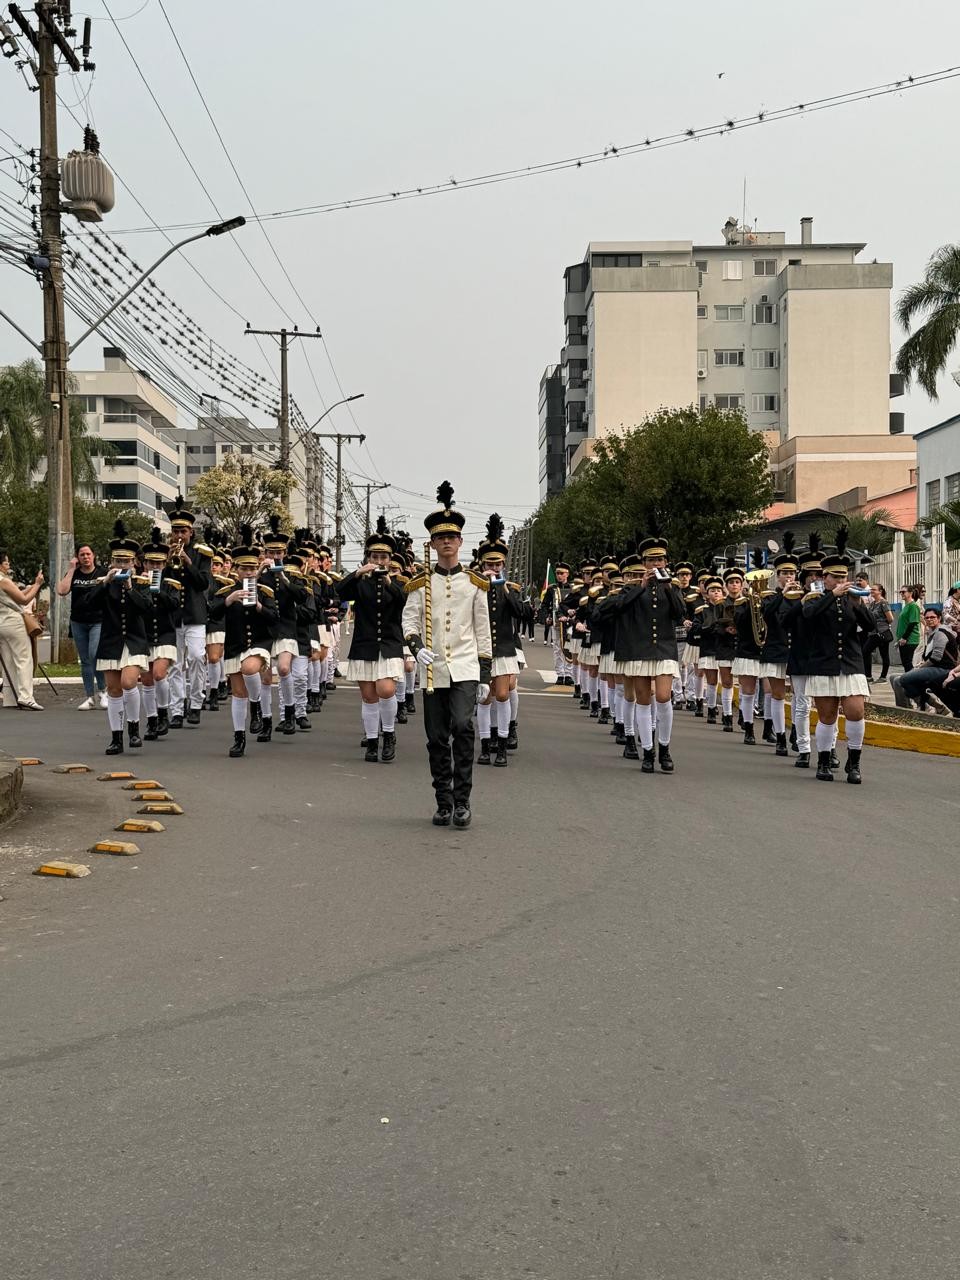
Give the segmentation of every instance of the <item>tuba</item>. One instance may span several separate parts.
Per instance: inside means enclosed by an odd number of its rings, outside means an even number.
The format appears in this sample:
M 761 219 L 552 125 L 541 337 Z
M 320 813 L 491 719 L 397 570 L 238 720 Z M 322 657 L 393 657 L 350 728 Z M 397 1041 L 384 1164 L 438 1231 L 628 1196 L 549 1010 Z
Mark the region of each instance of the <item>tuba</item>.
M 751 612 L 751 623 L 754 640 L 758 648 L 762 649 L 766 642 L 767 634 L 767 627 L 762 608 L 762 600 L 767 590 L 773 572 L 765 568 L 757 568 L 747 572 L 745 578 L 748 588 L 748 601 Z

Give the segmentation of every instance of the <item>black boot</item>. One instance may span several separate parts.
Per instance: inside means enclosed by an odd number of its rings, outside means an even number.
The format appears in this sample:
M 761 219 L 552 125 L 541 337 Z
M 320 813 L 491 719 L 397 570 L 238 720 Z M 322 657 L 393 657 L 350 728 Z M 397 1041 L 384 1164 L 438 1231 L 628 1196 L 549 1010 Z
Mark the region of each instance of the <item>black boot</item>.
M 573 688 L 573 695 L 572 695 L 575 700 L 580 700 L 582 695 L 581 688 L 580 684 L 575 684 Z
M 606 708 L 601 708 L 598 721 L 599 724 L 606 725 L 610 724 L 610 712 L 608 707 Z
M 772 719 L 764 718 L 763 726 L 762 742 L 769 744 L 774 744 L 777 740 L 776 736 L 773 730 L 773 723 Z
M 144 740 L 149 741 L 155 741 L 158 737 L 158 716 L 148 716 L 146 723 L 146 730 L 144 736 Z
M 861 750 L 848 748 L 847 760 L 845 765 L 846 779 L 847 783 L 860 785 L 862 781 L 860 769 Z
M 184 721 L 182 713 L 179 709 L 174 715 L 169 717 L 169 729 L 182 729 Z
M 619 723 L 616 723 L 614 727 L 615 735 L 615 741 L 616 745 L 624 746 L 626 742 L 626 737 L 623 722 Z
M 217 699 L 222 702 L 227 700 L 230 695 L 229 683 L 225 680 L 224 680 L 219 683 L 217 690 Z
M 817 780 L 828 781 L 833 782 L 833 775 L 830 768 L 830 751 L 818 751 L 818 760 L 816 774 Z
M 731 733 L 734 731 L 732 714 L 722 716 L 722 731 Z
M 366 745 L 364 761 L 368 763 L 374 763 L 378 762 L 379 756 L 378 757 L 379 738 L 366 739 Z
M 754 725 L 750 722 L 743 725 L 743 741 L 744 745 L 756 745 Z
M 704 700 L 702 699 L 696 699 L 694 705 L 694 714 L 695 718 L 704 718 Z
M 744 724 L 742 709 L 738 709 L 737 728 L 743 730 Z
M 675 767 L 669 749 L 669 744 L 658 744 L 658 758 L 660 770 L 665 773 L 672 773 Z
M 251 734 L 259 734 L 263 724 L 262 709 L 259 700 L 250 704 L 250 719 L 249 730 Z
M 507 741 L 506 739 L 506 748 L 509 752 L 518 750 L 519 742 L 518 743 L 517 723 L 514 719 L 509 722 Z
M 800 752 L 794 762 L 794 767 L 798 768 L 809 769 L 810 765 L 810 752 Z
M 308 718 L 305 714 L 296 718 L 296 724 L 298 731 L 303 732 L 311 731 L 311 725 Z
M 490 739 L 481 739 L 481 746 L 480 753 L 477 760 L 477 765 L 491 765 L 490 744 Z
M 110 755 L 124 754 L 124 747 L 123 730 L 111 731 L 111 743 L 105 750 L 105 754 Z
M 218 712 L 220 708 L 220 701 L 218 691 L 213 689 L 208 691 L 206 707 L 208 711 Z
M 832 748 L 829 753 L 829 766 L 831 770 L 838 770 L 840 767 L 840 760 L 835 748 Z
M 407 693 L 405 697 L 405 707 L 408 714 L 416 714 L 417 710 L 415 699 L 415 695 L 412 693 Z
M 508 764 L 507 751 L 507 744 L 505 739 L 498 739 L 496 746 L 496 755 L 493 762 L 494 767 L 506 767 Z
M 169 717 L 167 708 L 158 708 L 157 717 L 157 731 L 158 737 L 163 737 L 167 735 L 169 731 Z
M 631 735 L 624 737 L 624 741 L 623 758 L 631 760 L 639 759 L 639 755 L 635 736 Z
M 789 753 L 787 746 L 787 740 L 786 733 L 780 733 L 775 735 L 775 740 L 776 744 L 775 755 L 781 757 L 787 757 Z
M 136 749 L 142 747 L 142 740 L 140 734 L 140 726 L 138 721 L 129 721 L 127 724 L 128 740 L 128 744 L 131 749 Z
M 296 733 L 295 709 L 294 706 L 285 706 L 283 719 L 279 727 L 279 731 L 286 735 L 292 735 Z
M 382 741 L 381 762 L 388 763 L 394 761 L 396 754 L 396 733 L 384 731 L 382 737 Z
M 706 717 L 707 723 L 712 725 L 717 723 L 717 706 L 712 707 L 708 707 Z
M 590 702 L 590 718 L 599 718 L 600 712 L 600 705 L 599 701 Z
M 270 742 L 272 738 L 272 731 L 273 725 L 272 716 L 263 716 L 261 719 L 261 726 L 256 738 L 257 742 Z
M 792 723 L 789 736 L 789 744 L 790 748 L 795 754 L 799 754 L 799 748 L 797 740 L 797 736 L 796 725 Z
M 641 771 L 645 773 L 653 773 L 655 769 L 655 749 L 653 747 L 643 749 L 643 757 L 641 767 Z
M 405 703 L 406 702 L 398 700 L 396 720 L 398 724 L 404 724 L 408 723 L 408 718 Z
M 697 708 L 697 702 L 695 699 L 691 699 L 687 698 L 685 705 L 685 709 L 691 712 L 695 712 Z
M 246 738 L 246 733 L 243 731 L 235 731 L 234 736 L 234 742 L 228 753 L 231 758 L 235 758 L 243 756 L 245 752 Z
M 186 716 L 186 723 L 192 725 L 199 725 L 201 721 L 201 709 L 192 707 L 187 709 Z
M 588 692 L 584 693 L 581 693 L 580 700 L 580 708 L 583 710 L 590 710 L 591 704 L 590 694 Z

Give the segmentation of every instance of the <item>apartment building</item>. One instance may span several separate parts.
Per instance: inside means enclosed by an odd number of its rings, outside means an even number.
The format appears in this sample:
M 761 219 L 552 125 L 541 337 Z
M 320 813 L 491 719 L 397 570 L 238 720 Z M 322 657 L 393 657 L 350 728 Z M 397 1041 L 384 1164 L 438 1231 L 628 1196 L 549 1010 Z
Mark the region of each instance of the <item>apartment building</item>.
M 960 501 L 960 413 L 920 432 L 915 436 L 918 458 L 918 517 L 926 517 L 945 504 Z
M 812 218 L 801 219 L 799 240 L 788 241 L 785 233 L 744 228 L 732 217 L 724 225 L 719 244 L 703 245 L 687 241 L 590 242 L 583 260 L 565 270 L 564 339 L 560 362 L 565 421 L 565 471 L 568 478 L 589 460 L 597 439 L 634 427 L 657 409 L 698 403 L 744 412 L 750 427 L 767 435 L 775 486 L 787 507 L 797 510 L 823 504 L 829 496 L 855 484 L 865 484 L 870 492 L 888 492 L 908 484 L 916 456 L 911 437 L 903 436 L 903 414 L 890 414 L 890 309 L 892 264 L 857 262 L 864 243 L 815 243 Z M 541 474 L 546 458 L 541 442 Z
M 565 443 L 566 429 L 564 391 L 561 369 L 556 365 L 546 367 L 540 382 L 538 409 L 539 415 L 539 455 L 540 459 L 539 492 L 541 501 L 561 491 L 565 482 Z
M 151 380 L 148 374 L 132 366 L 119 348 L 103 348 L 104 369 L 93 371 L 73 371 L 77 384 L 76 398 L 83 404 L 88 434 L 110 443 L 114 450 L 109 458 L 95 458 L 96 482 L 91 496 L 95 501 L 112 502 L 135 508 L 154 519 L 163 529 L 170 526 L 163 506 L 171 506 L 178 492 L 180 459 L 177 445 L 167 433 L 176 425 L 177 408 Z

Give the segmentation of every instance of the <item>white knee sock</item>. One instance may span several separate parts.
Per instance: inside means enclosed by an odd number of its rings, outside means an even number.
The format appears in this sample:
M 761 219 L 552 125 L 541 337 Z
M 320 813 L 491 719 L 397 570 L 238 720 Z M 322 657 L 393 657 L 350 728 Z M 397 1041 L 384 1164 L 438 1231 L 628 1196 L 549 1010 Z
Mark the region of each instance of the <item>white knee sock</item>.
M 247 710 L 249 703 L 247 698 L 234 695 L 231 698 L 231 707 L 233 727 L 235 731 L 244 731 L 246 727 Z
M 502 739 L 506 739 L 509 733 L 510 715 L 510 707 L 509 700 L 501 701 L 497 700 L 495 704 L 497 728 L 499 735 Z
M 657 701 L 656 706 L 656 723 L 657 735 L 660 745 L 665 746 L 670 743 L 674 713 L 672 699 L 663 702 Z
M 846 724 L 846 736 L 849 749 L 860 750 L 863 745 L 865 733 L 865 720 L 852 721 L 847 717 Z
M 705 675 L 700 675 L 695 677 L 695 698 L 701 700 L 704 698 L 704 691 L 707 684 Z
M 362 721 L 365 736 L 367 740 L 378 739 L 379 735 L 380 715 L 380 701 L 372 703 L 362 702 Z
M 168 709 L 170 702 L 170 694 L 168 680 L 167 676 L 162 678 L 157 678 L 154 685 L 157 705 L 159 709 Z
M 634 736 L 636 724 L 636 702 L 627 700 L 625 697 L 622 703 L 621 714 L 624 734 L 629 737 Z
M 249 700 L 253 702 L 259 701 L 262 689 L 262 678 L 260 672 L 256 672 L 251 674 L 244 674 L 243 679 Z
M 315 660 L 310 660 L 308 668 L 308 687 L 310 692 L 315 694 L 319 689 L 320 677 L 319 670 L 320 666 L 319 662 Z
M 108 695 L 107 708 L 108 723 L 111 731 L 117 731 L 122 729 L 123 725 L 124 700 L 122 695 L 118 696 Z
M 415 689 L 416 674 L 416 670 L 405 672 L 405 691 L 407 695 L 413 694 Z
M 518 721 L 519 699 L 519 693 L 517 689 L 510 690 L 510 719 L 514 722 Z
M 127 723 L 134 722 L 139 722 L 141 701 L 139 684 L 131 689 L 123 690 L 123 704 L 124 712 Z
M 784 699 L 776 699 L 771 697 L 770 704 L 770 713 L 774 732 L 777 734 L 785 733 L 785 706 Z
M 706 684 L 706 704 L 709 709 L 715 709 L 717 704 L 717 684 Z
M 744 724 L 752 724 L 754 719 L 754 712 L 756 697 L 756 693 L 750 694 L 741 691 L 740 706 Z
M 260 703 L 261 713 L 264 717 L 272 717 L 272 699 L 273 685 L 263 682 L 261 677 Z
M 609 685 L 607 684 L 606 680 L 601 677 L 599 681 L 599 698 L 601 709 L 609 709 L 610 701 L 609 697 L 610 693 Z
M 206 687 L 207 691 L 217 690 L 218 685 L 217 674 L 218 668 L 218 664 L 208 660 L 206 671 Z
M 651 704 L 644 704 L 636 703 L 636 726 L 641 745 L 645 750 L 653 747 L 653 708 Z
M 280 696 L 280 702 L 283 707 L 293 706 L 295 702 L 294 685 L 292 673 L 285 676 L 283 675 L 279 676 Z
M 831 749 L 835 748 L 838 740 L 839 732 L 839 717 L 832 727 L 832 736 Z
M 388 698 L 379 698 L 379 716 L 380 722 L 383 732 L 388 733 L 395 732 L 397 701 L 394 694 Z
M 478 734 L 481 739 L 489 739 L 491 735 L 491 708 L 489 704 L 480 704 L 477 708 L 477 730 Z
M 815 739 L 818 752 L 831 750 L 834 742 L 835 725 L 824 724 L 822 721 L 818 721 L 815 730 Z
M 155 717 L 157 713 L 157 698 L 155 686 L 142 686 L 142 701 L 145 714 L 148 718 Z
M 733 691 L 732 687 L 725 687 L 721 686 L 721 696 L 722 714 L 725 716 L 732 714 L 733 700 Z

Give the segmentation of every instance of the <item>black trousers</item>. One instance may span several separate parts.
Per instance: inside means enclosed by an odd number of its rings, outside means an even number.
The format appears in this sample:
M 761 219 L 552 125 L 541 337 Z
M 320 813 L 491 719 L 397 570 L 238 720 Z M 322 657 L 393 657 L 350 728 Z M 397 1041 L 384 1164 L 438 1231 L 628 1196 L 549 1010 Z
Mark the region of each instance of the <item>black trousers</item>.
M 453 682 L 450 687 L 438 689 L 423 695 L 424 720 L 429 760 L 438 809 L 469 804 L 472 786 L 475 738 L 474 710 L 476 702 L 478 681 Z

